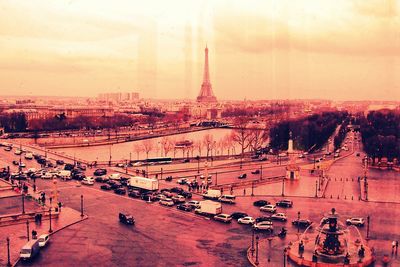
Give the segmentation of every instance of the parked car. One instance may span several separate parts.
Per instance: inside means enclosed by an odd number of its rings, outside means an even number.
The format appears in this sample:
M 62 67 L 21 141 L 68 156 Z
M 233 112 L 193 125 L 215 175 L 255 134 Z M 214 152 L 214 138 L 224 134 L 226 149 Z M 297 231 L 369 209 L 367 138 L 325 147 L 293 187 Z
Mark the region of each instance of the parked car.
M 206 178 L 205 175 L 200 175 L 199 178 L 201 179 L 205 179 Z M 212 179 L 212 175 L 208 175 L 207 179 L 208 177 L 208 179 Z
M 259 222 L 258 222 L 254 224 L 253 225 L 254 230 L 263 231 L 267 231 L 272 233 L 273 231 L 273 223 L 270 221 L 261 221 Z
M 271 221 L 271 217 L 261 216 L 259 217 L 257 217 L 255 221 L 257 223 L 264 221 Z
M 193 206 L 187 203 L 184 203 L 177 205 L 177 209 L 185 211 L 191 211 L 195 208 Z
M 56 160 L 56 164 L 59 165 L 64 165 L 64 161 L 62 160 Z
M 79 181 L 83 180 L 86 176 L 84 173 L 80 172 L 72 174 L 72 179 L 78 180 Z
M 38 239 L 39 243 L 39 247 L 45 247 L 49 241 L 50 240 L 50 236 L 47 234 L 44 234 L 40 235 Z
M 200 206 L 200 202 L 195 200 L 192 200 L 187 203 L 192 206 L 194 208 L 199 208 Z
M 258 169 L 251 172 L 253 174 L 260 174 L 260 170 Z
M 129 197 L 138 198 L 142 195 L 141 194 L 139 190 L 130 190 L 128 193 L 128 195 Z
M 43 179 L 52 179 L 54 176 L 52 173 L 48 172 L 47 172 L 40 177 Z
M 98 182 L 107 182 L 108 181 L 108 177 L 107 177 L 104 175 L 100 176 L 95 176 L 95 181 Z
M 245 173 L 241 174 L 238 176 L 238 179 L 245 179 L 247 176 L 247 174 Z
M 232 221 L 232 217 L 230 215 L 226 214 L 217 214 L 219 215 L 215 215 L 214 218 L 213 216 L 214 220 L 219 221 L 226 223 L 230 223 Z
M 253 201 L 253 205 L 259 207 L 264 206 L 270 204 L 270 202 L 266 200 L 258 200 L 254 202 Z
M 186 178 L 181 178 L 177 180 L 177 183 L 183 185 L 187 183 L 188 181 L 188 179 Z
M 364 226 L 365 222 L 364 218 L 350 218 L 346 220 L 346 224 L 349 225 L 353 225 L 361 227 Z
M 87 185 L 94 185 L 94 178 L 91 176 L 90 176 L 83 178 L 82 183 L 82 184 Z
M 113 189 L 112 188 L 110 185 L 106 184 L 102 185 L 101 185 L 100 189 L 108 191 Z
M 235 204 L 236 196 L 232 195 L 223 195 L 217 199 L 220 200 L 218 201 L 225 203 L 231 204 Z
M 276 213 L 272 215 L 271 218 L 273 220 L 287 221 L 287 218 L 285 214 L 283 213 Z
M 72 164 L 68 164 L 68 163 L 64 165 L 64 170 L 73 170 L 75 166 Z M 94 175 L 96 175 L 95 173 Z
M 136 222 L 135 221 L 132 215 L 125 213 L 119 213 L 119 221 L 126 224 L 131 225 L 132 225 Z
M 284 207 L 288 208 L 286 207 L 291 207 L 293 206 L 293 202 L 292 201 L 287 199 L 285 199 L 278 201 L 276 204 L 276 206 Z
M 149 192 L 141 194 L 141 199 L 147 201 L 157 201 L 157 199 L 156 194 L 151 192 Z
M 292 221 L 292 224 L 301 228 L 305 228 L 309 227 L 312 223 L 313 222 L 307 219 L 297 219 Z
M 184 197 L 189 199 L 192 198 L 192 193 L 185 191 L 183 191 L 179 194 L 183 196 L 184 196 Z
M 243 224 L 252 224 L 256 221 L 255 220 L 253 217 L 247 216 L 246 217 L 240 218 L 236 221 L 238 221 L 238 223 Z
M 119 195 L 125 195 L 126 194 L 126 190 L 123 188 L 117 188 L 114 190 L 114 194 L 115 193 Z
M 19 161 L 15 160 L 14 160 L 11 162 L 15 165 L 19 165 Z
M 93 174 L 96 176 L 100 176 L 105 175 L 107 174 L 107 170 L 105 169 L 96 169 Z
M 168 197 L 163 194 L 157 194 L 156 197 L 158 200 L 162 200 L 167 199 L 167 198 Z
M 240 218 L 247 217 L 248 215 L 247 213 L 241 212 L 235 212 L 231 214 L 232 219 L 235 219 L 236 220 Z
M 174 201 L 172 199 L 168 198 L 167 198 L 163 200 L 160 200 L 159 203 L 161 205 L 168 206 L 172 206 L 174 205 Z
M 174 203 L 184 203 L 186 199 L 184 199 L 186 198 L 180 195 L 174 195 L 176 196 L 172 196 L 172 199 Z
M 271 204 L 269 205 L 267 205 L 260 207 L 260 211 L 268 212 L 273 213 L 275 213 L 277 210 L 276 206 Z

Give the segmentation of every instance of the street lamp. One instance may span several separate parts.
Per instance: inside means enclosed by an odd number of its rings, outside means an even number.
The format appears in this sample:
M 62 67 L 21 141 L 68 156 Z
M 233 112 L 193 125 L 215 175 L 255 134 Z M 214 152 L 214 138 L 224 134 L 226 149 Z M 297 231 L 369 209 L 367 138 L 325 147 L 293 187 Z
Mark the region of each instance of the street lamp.
M 255 249 L 254 246 L 254 241 L 255 231 L 253 227 L 252 230 L 252 236 L 251 247 L 251 251 L 252 257 L 254 254 Z
M 7 242 L 7 260 L 8 258 L 7 262 L 7 266 L 9 267 L 11 266 L 10 255 L 10 238 L 8 237 L 6 238 Z
M 259 236 L 256 236 L 256 251 L 255 249 L 256 253 L 256 259 L 255 264 L 258 265 L 259 263 L 258 259 L 259 245 Z
M 27 219 L 26 223 L 27 231 L 27 238 L 29 242 L 30 240 L 29 225 L 29 221 Z
M 198 162 L 198 168 L 197 172 L 199 173 L 199 166 L 200 156 L 198 155 L 197 154 L 196 158 Z
M 318 190 L 317 191 L 318 187 L 318 181 L 316 180 L 315 194 L 316 199 L 318 196 L 317 192 Z
M 22 202 L 22 214 L 25 214 L 25 210 L 24 199 L 24 195 L 22 192 L 21 196 Z
M 51 214 L 52 208 L 50 205 L 49 212 L 49 233 L 52 233 L 53 232 L 52 227 L 52 218 Z
M 283 177 L 282 182 L 282 191 L 281 196 L 284 196 L 284 187 L 285 177 Z
M 368 214 L 367 219 L 367 229 L 366 238 L 368 241 L 369 237 L 370 225 L 370 217 Z
M 83 195 L 81 195 L 81 217 L 83 217 L 84 216 L 83 211 Z
M 298 214 L 298 223 L 297 225 L 298 227 L 297 226 L 298 230 L 297 232 L 299 233 L 300 227 L 300 212 L 299 210 L 297 216 Z
M 286 267 L 286 255 L 287 249 L 285 246 L 283 253 L 283 267 Z

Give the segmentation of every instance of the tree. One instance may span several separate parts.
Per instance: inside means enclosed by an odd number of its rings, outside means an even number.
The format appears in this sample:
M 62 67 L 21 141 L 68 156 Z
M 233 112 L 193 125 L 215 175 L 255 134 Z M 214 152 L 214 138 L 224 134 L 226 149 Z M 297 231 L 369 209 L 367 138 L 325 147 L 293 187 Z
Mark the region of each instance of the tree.
M 211 152 L 214 141 L 213 136 L 210 134 L 206 134 L 203 138 L 202 142 L 205 147 L 207 152 L 206 157 L 207 155 L 207 159 L 208 159 L 210 152 Z
M 161 139 L 161 142 L 164 153 L 165 158 L 166 157 L 170 151 L 171 151 L 174 146 L 174 144 L 168 136 L 166 136 Z
M 203 144 L 201 140 L 196 140 L 193 145 L 197 150 L 198 151 L 198 155 L 201 156 L 201 155 Z
M 250 142 L 251 133 L 246 127 L 248 119 L 249 118 L 243 117 L 238 117 L 235 121 L 235 129 L 232 133 L 232 140 L 240 145 L 241 149 L 241 161 L 243 160 L 245 149 L 249 148 Z
M 250 147 L 254 152 L 260 149 L 265 141 L 267 140 L 268 136 L 265 130 L 253 129 L 251 131 L 250 129 L 249 145 Z
M 153 150 L 154 146 L 154 140 L 152 139 L 146 139 L 142 141 L 142 144 L 143 150 L 146 154 L 147 160 L 148 158 L 149 153 Z
M 138 142 L 135 142 L 133 145 L 133 149 L 137 154 L 137 160 L 139 160 L 140 152 L 144 151 L 143 150 L 143 146 Z

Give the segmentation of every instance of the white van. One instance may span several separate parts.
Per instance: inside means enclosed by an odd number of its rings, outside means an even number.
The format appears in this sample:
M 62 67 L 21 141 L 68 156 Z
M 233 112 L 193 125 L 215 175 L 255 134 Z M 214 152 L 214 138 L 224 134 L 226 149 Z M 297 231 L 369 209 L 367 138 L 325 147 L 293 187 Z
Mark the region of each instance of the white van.
M 29 159 L 29 160 L 33 159 L 33 153 L 29 152 L 25 154 L 25 159 Z
M 72 179 L 71 176 L 71 171 L 67 170 L 61 170 L 59 171 L 57 176 L 62 179 L 64 180 L 68 180 Z
M 121 178 L 121 174 L 117 173 L 113 173 L 109 175 L 109 179 L 112 180 L 120 180 Z
M 20 257 L 22 260 L 26 260 L 34 258 L 39 252 L 40 250 L 39 244 L 39 240 L 37 239 L 33 239 L 31 240 L 23 246 L 20 252 Z
M 232 195 L 222 195 L 218 200 L 221 202 L 225 203 L 234 204 L 235 202 L 236 196 Z

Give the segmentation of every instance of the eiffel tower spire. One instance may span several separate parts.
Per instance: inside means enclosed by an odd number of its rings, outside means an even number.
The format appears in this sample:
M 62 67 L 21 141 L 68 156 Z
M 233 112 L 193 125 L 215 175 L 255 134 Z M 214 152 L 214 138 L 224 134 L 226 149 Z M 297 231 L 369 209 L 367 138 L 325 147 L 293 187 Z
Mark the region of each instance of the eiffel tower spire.
M 212 85 L 211 85 L 209 72 L 208 53 L 208 48 L 206 44 L 205 53 L 205 61 L 203 77 L 203 82 L 201 86 L 200 94 L 197 98 L 197 102 L 217 102 L 217 100 L 213 93 L 212 89 Z

